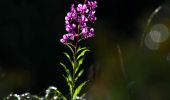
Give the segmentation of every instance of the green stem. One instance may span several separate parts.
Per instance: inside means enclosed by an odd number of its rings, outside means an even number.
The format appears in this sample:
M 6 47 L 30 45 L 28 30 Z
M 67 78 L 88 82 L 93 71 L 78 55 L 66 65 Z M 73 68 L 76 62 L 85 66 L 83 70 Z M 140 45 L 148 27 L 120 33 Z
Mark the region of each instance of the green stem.
M 72 82 L 72 89 L 71 100 L 72 100 L 76 99 L 72 96 L 74 96 L 75 88 L 76 81 L 75 80 L 76 72 L 75 72 L 77 67 L 77 63 L 76 59 L 77 49 L 79 40 L 77 36 L 76 41 L 76 45 L 74 45 L 74 50 L 73 57 L 74 67 L 73 65 L 73 70 L 72 79 L 73 77 Z M 78 32 L 79 34 L 80 27 L 78 24 Z
M 75 50 L 73 56 L 73 60 L 74 64 L 73 69 L 73 78 L 72 87 L 72 91 L 71 100 L 74 100 L 73 96 L 75 91 L 75 70 L 77 65 L 76 58 L 77 47 L 75 45 Z

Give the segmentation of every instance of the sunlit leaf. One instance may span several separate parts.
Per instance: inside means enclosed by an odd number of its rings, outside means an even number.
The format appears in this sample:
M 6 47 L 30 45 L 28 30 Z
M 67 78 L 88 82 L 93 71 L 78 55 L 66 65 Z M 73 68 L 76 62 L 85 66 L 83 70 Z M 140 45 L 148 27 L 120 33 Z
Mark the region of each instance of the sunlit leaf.
M 83 48 L 79 47 L 78 46 L 77 53 L 78 53 L 83 50 L 87 49 L 87 47 L 81 47 Z
M 66 52 L 64 52 L 64 54 L 68 59 L 73 67 L 74 67 L 74 63 L 71 58 L 69 54 Z
M 70 94 L 74 94 L 72 92 L 73 89 L 71 83 L 67 83 L 69 87 Z
M 76 98 L 77 95 L 79 95 L 82 89 L 82 87 L 86 85 L 87 81 L 86 81 L 82 83 L 76 88 L 76 89 L 74 93 L 73 98 Z
M 70 61 L 71 59 L 70 55 L 66 52 L 64 52 L 65 55 Z
M 72 81 L 68 80 L 70 79 L 64 75 L 63 76 L 67 82 L 67 84 L 69 87 L 70 94 L 72 94 L 72 88 L 73 90 L 72 85 L 73 84 Z
M 91 51 L 87 49 L 83 50 L 77 57 L 76 59 L 77 61 L 80 57 L 84 56 L 84 55 L 87 51 Z
M 68 70 L 67 67 L 65 65 L 65 63 L 64 65 L 61 61 L 60 64 L 64 69 L 67 74 L 70 74 L 69 68 Z
M 67 68 L 64 64 L 60 62 L 60 65 L 64 67 L 62 68 L 64 68 L 67 75 L 68 80 L 72 81 L 71 73 L 70 72 L 68 68 L 67 70 Z
M 67 100 L 67 98 L 58 90 L 55 91 L 59 94 L 59 97 L 63 100 Z
M 65 78 L 67 82 L 72 82 L 72 78 L 70 74 L 68 74 L 68 75 L 63 78 Z
M 84 60 L 84 57 L 82 57 L 82 58 L 78 60 L 77 67 L 75 73 L 78 73 L 76 72 L 80 69 L 79 68 L 82 64 Z
M 74 54 L 74 50 L 73 49 L 74 45 L 70 43 L 69 42 L 66 46 L 71 50 L 72 54 Z
M 83 68 L 78 74 L 75 79 L 75 81 L 77 81 L 79 77 L 83 74 L 84 70 Z
M 69 54 L 66 52 L 64 52 L 64 54 L 68 59 L 71 63 L 71 58 Z

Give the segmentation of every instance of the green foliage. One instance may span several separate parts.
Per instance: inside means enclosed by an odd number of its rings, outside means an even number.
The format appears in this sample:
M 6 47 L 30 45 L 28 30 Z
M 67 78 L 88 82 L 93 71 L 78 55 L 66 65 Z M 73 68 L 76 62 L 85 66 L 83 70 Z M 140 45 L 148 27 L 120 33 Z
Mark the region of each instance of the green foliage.
M 74 67 L 74 61 L 73 63 L 72 59 L 68 53 L 64 52 L 64 54 L 68 59 L 72 66 Z
M 82 58 L 78 60 L 77 66 L 75 72 L 76 74 L 77 72 L 79 69 L 79 68 L 82 64 L 84 60 L 84 57 L 82 57 Z
M 64 68 L 67 75 L 63 75 L 63 76 L 67 82 L 67 83 L 69 87 L 70 94 L 71 100 L 75 99 L 80 93 L 83 87 L 87 82 L 86 81 L 81 84 L 76 88 L 75 87 L 77 81 L 83 74 L 84 70 L 83 68 L 80 72 L 79 69 L 80 67 L 83 63 L 85 57 L 84 57 L 86 53 L 86 52 L 90 51 L 86 48 L 88 47 L 78 47 L 78 48 L 72 44 L 70 43 L 69 42 L 66 46 L 70 49 L 68 50 L 71 50 L 72 56 L 72 58 L 68 53 L 64 52 L 64 55 L 67 57 L 71 64 L 72 68 L 70 71 L 63 63 L 60 63 L 63 67 Z M 69 72 L 73 71 L 72 72 L 72 73 Z
M 72 94 L 73 88 L 72 86 L 73 82 L 72 80 L 69 80 L 69 78 L 63 75 L 63 76 L 67 82 L 67 84 L 69 87 L 70 94 Z
M 84 70 L 83 68 L 78 74 L 75 79 L 75 81 L 77 81 L 79 77 L 83 74 Z
M 73 80 L 71 78 L 71 74 L 69 70 L 70 69 L 66 69 L 68 68 L 61 62 L 60 61 L 60 65 L 64 67 L 62 68 L 64 68 L 66 73 L 69 80 Z
M 81 47 L 83 48 L 79 47 L 78 46 L 77 53 L 78 53 L 83 50 L 87 49 L 87 47 Z
M 73 55 L 74 53 L 73 46 L 75 49 L 74 45 L 73 45 L 70 43 L 69 42 L 66 46 L 69 48 Z
M 74 94 L 73 96 L 74 100 L 78 94 L 79 95 L 84 85 L 85 86 L 87 82 L 86 80 L 85 82 L 81 83 L 76 89 Z
M 77 60 L 83 56 L 84 56 L 87 51 L 91 51 L 87 49 L 86 49 L 82 50 L 82 52 L 77 56 L 76 60 Z
M 72 61 L 70 55 L 68 53 L 64 52 L 65 56 L 67 57 L 70 62 Z
M 81 65 L 82 65 L 85 58 L 86 57 L 84 57 L 87 51 L 90 51 L 85 47 L 77 47 L 70 43 L 69 42 L 66 46 L 68 47 L 72 54 L 70 54 L 66 52 L 64 52 L 64 54 L 69 61 L 71 65 L 72 68 L 68 68 L 64 63 L 60 62 L 60 64 L 63 68 L 65 70 L 65 74 L 63 74 L 63 76 L 65 79 L 69 88 L 70 98 L 64 96 L 58 89 L 54 87 L 50 87 L 46 90 L 46 94 L 45 97 L 41 97 L 34 95 L 29 94 L 31 93 L 27 93 L 19 95 L 15 94 L 11 94 L 6 98 L 3 100 L 74 100 L 78 99 L 80 100 L 85 96 L 85 92 L 82 96 L 84 96 L 82 97 L 77 96 L 80 95 L 81 92 L 83 87 L 86 85 L 87 81 L 84 82 L 80 84 L 76 84 L 77 80 L 83 75 L 84 71 L 84 69 L 82 69 L 79 71 Z M 78 87 L 75 87 L 76 86 Z

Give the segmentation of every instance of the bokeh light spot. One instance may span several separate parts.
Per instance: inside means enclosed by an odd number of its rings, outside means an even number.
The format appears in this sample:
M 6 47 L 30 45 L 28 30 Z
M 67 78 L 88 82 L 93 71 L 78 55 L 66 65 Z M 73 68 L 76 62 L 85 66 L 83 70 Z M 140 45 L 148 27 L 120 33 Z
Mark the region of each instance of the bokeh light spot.
M 151 38 L 154 42 L 161 43 L 167 40 L 169 36 L 169 30 L 165 25 L 161 24 L 158 24 L 154 25 L 151 29 L 150 33 L 149 33 L 151 37 Z
M 156 50 L 160 48 L 159 47 L 160 43 L 164 42 L 168 39 L 169 35 L 169 31 L 168 27 L 164 26 L 166 25 L 160 24 L 155 24 L 151 29 L 149 33 L 147 35 L 146 33 L 145 42 L 146 47 L 147 47 L 152 50 Z
M 152 50 L 157 50 L 159 47 L 159 43 L 154 42 L 151 38 L 151 35 L 147 34 L 145 38 L 145 43 L 146 47 L 147 47 Z

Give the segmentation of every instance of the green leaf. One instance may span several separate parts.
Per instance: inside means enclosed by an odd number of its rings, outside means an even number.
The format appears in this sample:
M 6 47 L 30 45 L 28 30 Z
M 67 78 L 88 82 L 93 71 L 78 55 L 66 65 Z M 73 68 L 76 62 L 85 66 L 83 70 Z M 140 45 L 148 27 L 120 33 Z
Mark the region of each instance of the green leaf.
M 71 58 L 69 54 L 66 52 L 64 52 L 64 54 L 68 59 L 70 62 L 72 66 L 73 67 L 74 67 L 74 63 Z M 73 53 L 73 52 L 72 51 L 72 53 Z
M 56 90 L 56 93 L 58 93 L 60 97 L 61 98 L 63 99 L 61 100 L 67 100 L 65 96 L 58 90 Z
M 72 88 L 73 90 L 72 85 L 73 84 L 72 81 L 68 80 L 70 79 L 64 75 L 63 76 L 67 82 L 67 84 L 69 87 L 70 94 L 72 94 Z
M 63 75 L 63 76 L 67 82 L 67 83 L 70 82 L 67 76 Z
M 64 67 L 62 68 L 64 68 L 67 75 L 68 80 L 72 81 L 71 72 L 70 74 L 69 68 L 68 70 L 64 64 L 60 62 L 60 65 Z
M 75 81 L 77 81 L 79 77 L 83 74 L 84 70 L 83 68 L 78 74 L 75 79 Z
M 68 82 L 72 82 L 72 78 L 70 74 L 66 76 L 65 77 L 66 81 Z
M 77 53 L 78 53 L 82 50 L 87 49 L 87 47 L 81 47 L 83 48 L 79 47 L 78 46 Z
M 86 81 L 82 83 L 76 88 L 76 89 L 73 96 L 73 99 L 75 99 L 77 95 L 79 95 L 82 89 L 82 87 L 86 85 L 87 81 Z
M 81 57 L 85 55 L 84 54 L 88 51 L 89 51 L 91 50 L 85 49 L 77 56 L 76 60 L 77 60 Z
M 66 46 L 71 50 L 72 54 L 74 54 L 74 50 L 73 49 L 74 45 L 70 43 L 66 43 L 68 44 Z
M 75 73 L 78 73 L 76 72 L 80 69 L 79 68 L 82 64 L 84 60 L 84 57 L 83 57 L 79 60 L 78 61 L 77 65 L 78 63 Z
M 64 52 L 65 55 L 70 61 L 71 59 L 70 55 L 66 52 Z
M 67 74 L 70 74 L 69 68 L 68 70 L 67 68 L 61 61 L 60 64 L 64 69 Z
M 68 59 L 73 67 L 74 67 L 74 64 L 70 56 L 67 52 L 64 52 L 64 54 Z

